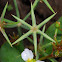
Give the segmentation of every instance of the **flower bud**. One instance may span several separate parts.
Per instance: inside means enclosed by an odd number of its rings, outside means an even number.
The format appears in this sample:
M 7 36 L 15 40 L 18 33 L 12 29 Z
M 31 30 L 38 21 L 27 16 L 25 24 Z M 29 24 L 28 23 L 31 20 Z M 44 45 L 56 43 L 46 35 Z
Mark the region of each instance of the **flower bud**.
M 60 26 L 60 22 L 56 21 L 56 25 L 55 23 L 56 28 L 59 28 Z

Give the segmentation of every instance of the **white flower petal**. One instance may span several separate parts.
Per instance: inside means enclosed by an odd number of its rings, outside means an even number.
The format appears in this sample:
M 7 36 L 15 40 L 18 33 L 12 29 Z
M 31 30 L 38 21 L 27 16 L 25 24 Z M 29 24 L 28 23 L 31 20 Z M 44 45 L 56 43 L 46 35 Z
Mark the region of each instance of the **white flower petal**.
M 42 61 L 38 60 L 35 62 L 44 62 L 46 61 Z
M 32 51 L 26 48 L 21 54 L 22 59 L 25 61 L 27 61 L 29 59 L 33 59 L 33 55 Z

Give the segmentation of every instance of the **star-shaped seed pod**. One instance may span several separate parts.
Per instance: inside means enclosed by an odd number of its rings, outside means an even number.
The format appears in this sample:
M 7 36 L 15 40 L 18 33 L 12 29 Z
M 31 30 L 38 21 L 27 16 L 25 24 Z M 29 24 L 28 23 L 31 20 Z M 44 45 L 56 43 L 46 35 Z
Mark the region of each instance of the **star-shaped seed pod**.
M 32 27 L 31 25 L 27 23 L 23 20 L 13 15 L 12 16 L 19 21 L 24 25 L 28 27 L 29 29 L 29 31 L 23 35 L 13 43 L 11 44 L 13 45 L 22 40 L 26 38 L 30 35 L 32 34 L 33 36 L 34 46 L 35 52 L 36 57 L 37 55 L 37 34 L 43 35 L 43 36 L 53 42 L 55 42 L 55 40 L 54 40 L 46 34 L 41 31 L 40 28 L 45 24 L 52 18 L 57 14 L 55 13 L 46 19 L 38 25 L 36 25 L 36 21 L 33 8 L 32 3 L 31 5 L 31 13 L 32 23 Z

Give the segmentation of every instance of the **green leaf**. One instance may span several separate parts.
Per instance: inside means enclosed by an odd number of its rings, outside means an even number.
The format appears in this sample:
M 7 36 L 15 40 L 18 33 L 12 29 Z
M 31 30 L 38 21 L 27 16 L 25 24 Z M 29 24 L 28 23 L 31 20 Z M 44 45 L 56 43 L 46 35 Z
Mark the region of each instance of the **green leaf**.
M 9 23 L 15 22 L 14 21 L 3 18 L 2 20 Z
M 8 34 L 6 34 L 4 29 L 1 29 L 1 32 L 7 41 L 10 45 L 12 47 L 11 43 L 7 35 Z
M 9 11 L 13 10 L 13 7 L 10 3 L 7 8 L 8 12 Z
M 43 0 L 43 1 L 52 12 L 55 13 L 51 6 L 47 0 Z
M 32 31 L 29 31 L 23 35 L 18 39 L 14 42 L 11 44 L 13 45 L 17 43 L 26 38 L 31 34 L 32 34 Z
M 31 28 L 33 27 L 21 19 L 13 15 L 12 16 L 23 24 L 30 28 Z
M 10 44 L 6 43 L 2 45 L 0 49 L 0 58 L 1 62 L 24 62 L 21 57 L 21 53 L 13 47 L 13 48 L 8 45 Z
M 51 45 L 47 47 L 48 49 L 47 48 L 46 53 L 50 55 L 52 53 L 52 49 L 53 49 L 52 45 Z
M 43 36 L 41 34 L 40 39 L 39 45 L 42 45 L 43 40 Z M 46 28 L 45 24 L 42 30 L 43 34 L 45 31 L 45 26 Z
M 54 23 L 47 29 L 46 34 L 52 38 L 54 38 L 55 31 L 56 27 L 55 28 L 55 23 Z M 44 42 L 43 46 L 44 45 L 46 45 L 42 47 L 45 48 L 46 46 L 46 52 L 48 50 L 52 50 L 51 49 L 52 46 L 50 46 L 51 44 L 52 45 L 49 40 L 47 39 L 45 39 Z M 58 30 L 57 36 L 57 40 L 62 40 L 61 39 L 62 31 Z M 60 28 L 62 28 L 62 17 L 60 17 L 58 21 L 60 22 Z M 61 41 L 57 41 L 59 42 Z M 52 28 L 53 28 L 53 29 L 52 30 Z M 48 47 L 49 45 L 49 48 Z M 50 51 L 50 52 L 51 52 L 52 51 Z
M 39 24 L 37 27 L 40 28 L 50 20 L 57 14 L 55 13 L 49 17 Z
M 23 41 L 22 41 L 18 43 L 13 46 L 20 52 L 23 52 L 24 48 L 24 46 Z
M 17 27 L 20 22 L 11 22 L 13 23 L 8 23 L 5 25 L 3 26 L 7 28 L 12 28 Z
M 1 16 L 1 21 L 3 17 L 4 18 L 6 11 L 8 5 L 8 1 L 7 4 L 5 6 Z
M 58 62 L 56 59 L 52 58 L 49 60 L 52 62 Z
M 55 31 L 56 27 L 55 28 L 55 23 L 54 23 L 47 29 L 46 34 L 47 34 L 52 38 L 54 38 Z M 57 40 L 61 40 L 61 37 L 62 31 L 58 30 L 57 36 Z M 62 30 L 62 17 L 60 17 L 58 21 L 60 22 L 60 27 Z M 46 39 L 45 38 L 44 43 L 47 41 L 49 41 L 47 43 L 51 41 L 48 40 Z M 52 28 L 53 28 L 53 29 L 52 30 Z
M 36 21 L 33 8 L 32 3 L 31 5 L 31 14 L 32 22 L 32 26 L 36 26 Z
M 51 37 L 39 30 L 38 29 L 37 33 L 42 35 L 47 39 L 53 42 L 55 42 Z M 46 42 L 48 42 L 47 40 Z
M 57 60 L 53 58 L 47 58 L 52 62 L 57 62 Z M 42 51 L 43 56 L 47 56 L 49 55 L 42 50 Z M 40 61 L 42 58 L 41 56 Z

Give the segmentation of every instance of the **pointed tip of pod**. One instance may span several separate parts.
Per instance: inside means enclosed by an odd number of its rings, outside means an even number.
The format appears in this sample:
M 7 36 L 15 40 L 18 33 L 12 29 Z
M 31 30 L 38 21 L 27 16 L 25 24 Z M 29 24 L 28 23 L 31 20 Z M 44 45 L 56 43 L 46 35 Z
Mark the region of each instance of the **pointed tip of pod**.
M 8 0 L 6 4 L 8 5 Z

